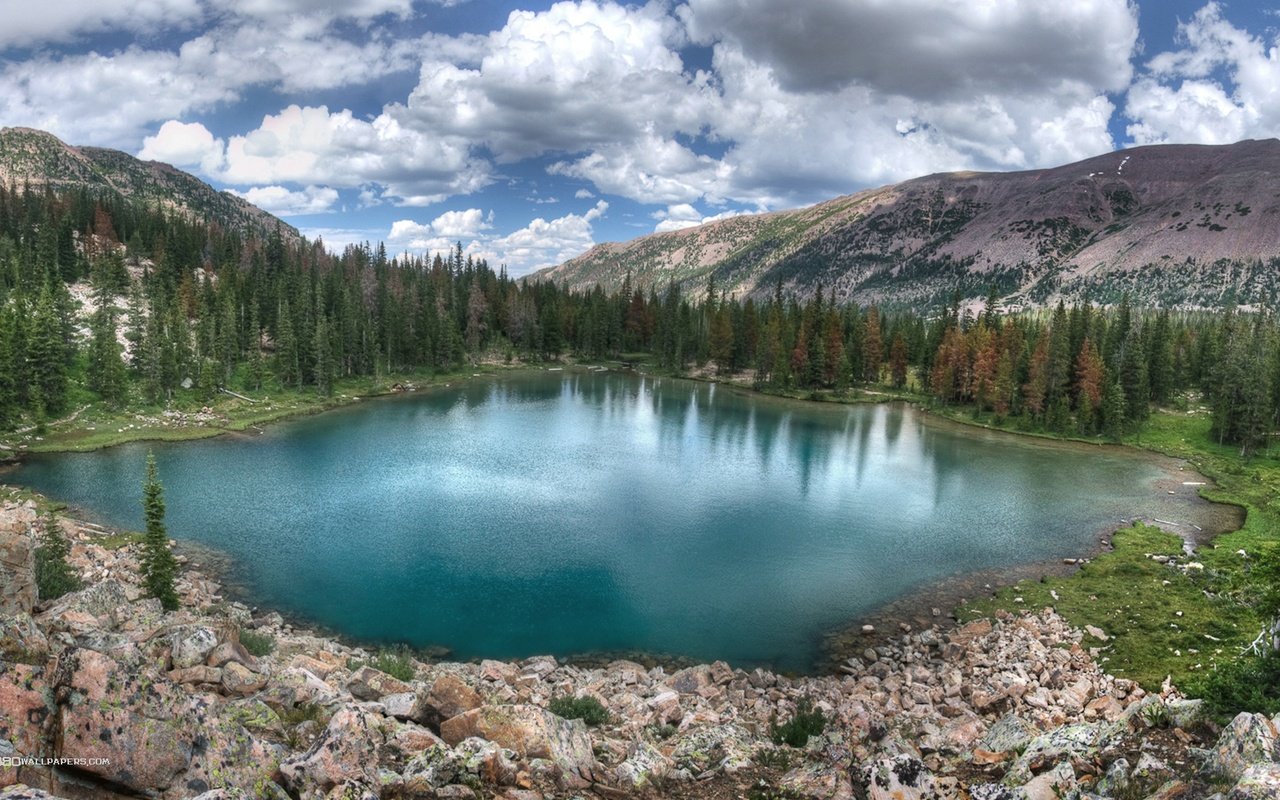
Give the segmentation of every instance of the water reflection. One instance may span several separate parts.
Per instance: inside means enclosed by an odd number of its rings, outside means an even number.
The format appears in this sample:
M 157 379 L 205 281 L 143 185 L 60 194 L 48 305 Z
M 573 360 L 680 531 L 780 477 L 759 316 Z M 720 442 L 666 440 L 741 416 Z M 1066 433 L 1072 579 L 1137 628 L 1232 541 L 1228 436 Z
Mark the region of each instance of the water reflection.
M 778 401 L 708 384 L 610 374 L 565 372 L 517 375 L 431 390 L 271 427 L 262 437 L 119 447 L 102 452 L 33 459 L 9 476 L 122 526 L 142 527 L 138 493 L 145 450 L 155 449 L 166 488 L 171 533 L 228 551 L 253 601 L 289 610 L 351 635 L 449 645 L 461 656 L 503 657 L 632 648 L 803 669 L 815 654 L 822 633 L 920 584 L 965 570 L 1078 554 L 1094 530 L 1119 516 L 1158 515 L 1168 496 L 1151 490 L 1155 467 L 1121 454 L 1066 451 L 929 424 L 905 406 L 838 406 Z

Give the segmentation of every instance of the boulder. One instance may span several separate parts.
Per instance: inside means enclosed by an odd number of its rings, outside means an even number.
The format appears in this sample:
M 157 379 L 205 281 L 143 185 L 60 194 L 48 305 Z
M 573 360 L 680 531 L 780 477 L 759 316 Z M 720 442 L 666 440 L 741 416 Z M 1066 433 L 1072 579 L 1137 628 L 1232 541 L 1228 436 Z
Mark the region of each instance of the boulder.
M 1070 796 L 1077 788 L 1076 778 L 1070 763 L 1064 762 L 1058 764 L 1052 769 L 1033 778 L 1020 788 L 1025 800 L 1056 800 Z
M 594 764 L 591 741 L 584 724 L 579 720 L 565 720 L 544 709 L 529 705 L 507 706 L 485 706 L 473 709 L 444 721 L 440 729 L 441 737 L 449 744 L 456 745 L 465 739 L 476 737 L 494 742 L 512 751 L 522 760 L 543 759 L 552 762 L 563 771 L 567 784 L 578 789 L 590 778 Z
M 416 720 L 415 711 L 418 705 L 418 698 L 415 692 L 404 692 L 382 696 L 380 701 L 388 715 L 400 720 Z
M 165 790 L 190 764 L 198 731 L 191 699 L 170 683 L 143 674 L 134 666 L 126 667 L 104 654 L 80 648 L 67 648 L 57 658 L 53 679 L 60 712 L 56 744 L 59 757 L 85 759 L 83 770 L 137 792 Z
M 1227 800 L 1272 800 L 1280 796 L 1280 764 L 1273 763 L 1253 764 L 1245 769 L 1236 783 L 1227 795 Z
M 218 644 L 216 633 L 210 628 L 199 625 L 184 625 L 174 628 L 168 635 L 172 668 L 180 670 L 204 664 L 208 655 Z
M 5 748 L 4 756 L 33 756 L 48 754 L 44 738 L 45 724 L 52 711 L 46 701 L 45 687 L 41 675 L 42 670 L 23 664 L 14 664 L 0 673 L 0 742 Z M 17 767 L 0 765 L 0 787 L 17 782 Z
M 977 746 L 979 749 L 994 753 L 1002 753 L 1024 749 L 1038 733 L 1036 729 L 1014 714 L 1007 714 L 991 725 Z
M 45 657 L 49 650 L 49 643 L 46 636 L 29 613 L 15 613 L 0 617 L 0 658 L 11 661 L 20 660 L 28 660 Z
M 422 724 L 438 729 L 444 721 L 482 706 L 483 701 L 478 692 L 455 676 L 445 673 L 435 680 L 431 687 L 430 691 L 418 697 L 410 718 Z
M 732 773 L 751 765 L 754 753 L 765 742 L 741 726 L 731 723 L 719 725 L 700 727 L 683 733 L 675 741 L 671 756 L 678 769 L 686 770 L 695 777 L 708 773 L 719 772 Z
M 674 762 L 651 744 L 641 739 L 633 742 L 628 747 L 626 759 L 613 770 L 614 784 L 629 792 L 640 792 L 668 778 L 675 770 Z
M 1080 723 L 1057 728 L 1035 738 L 1028 743 L 1025 750 L 1010 768 L 1005 778 L 1005 783 L 1018 785 L 1027 783 L 1032 779 L 1034 771 L 1038 771 L 1044 766 L 1074 757 L 1090 760 L 1104 748 L 1118 739 L 1124 728 L 1120 723 Z
M 1239 780 L 1250 765 L 1277 761 L 1277 728 L 1274 722 L 1263 715 L 1240 712 L 1224 730 L 1211 750 L 1205 764 L 1205 771 L 1233 782 Z
M 243 791 L 248 798 L 278 798 L 282 800 L 287 796 L 272 781 L 276 765 L 284 755 L 283 747 L 268 742 L 258 736 L 259 731 L 276 735 L 281 728 L 279 720 L 269 708 L 252 701 L 240 701 L 224 705 L 198 700 L 195 705 L 197 741 L 191 764 L 174 785 L 183 789 L 180 793 L 170 790 L 170 794 L 185 797 L 219 787 L 234 791 Z
M 37 616 L 37 621 L 48 629 L 69 631 L 73 633 L 98 630 L 115 630 L 121 622 L 132 617 L 129 597 L 125 586 L 112 577 L 92 584 L 79 591 L 70 593 L 54 601 L 52 605 Z
M 364 781 L 371 785 L 377 785 L 377 755 L 386 741 L 383 718 L 359 707 L 344 707 L 334 714 L 322 735 L 303 754 L 296 754 L 284 760 L 279 768 L 287 789 L 295 796 L 323 796 L 338 786 L 353 781 Z
M 520 673 L 516 667 L 506 662 L 486 659 L 480 663 L 480 676 L 482 680 L 498 683 L 513 684 Z
M 357 699 L 367 701 L 375 701 L 388 694 L 404 693 L 411 691 L 412 687 L 386 673 L 366 665 L 359 668 L 346 683 L 345 688 Z
M 693 694 L 713 683 L 710 667 L 706 665 L 700 665 L 678 671 L 668 678 L 665 682 L 671 689 L 681 694 Z
M 403 770 L 404 790 L 407 797 L 434 797 L 437 790 L 452 783 L 463 774 L 463 758 L 446 745 L 442 743 L 427 748 L 412 758 Z
M 809 762 L 786 773 L 779 782 L 785 797 L 801 800 L 854 800 L 855 794 L 848 770 L 838 764 L 823 761 Z
M 933 776 L 919 759 L 905 754 L 890 758 L 884 758 L 863 766 L 858 774 L 867 800 L 923 800 L 936 796 Z
M 34 507 L 27 504 L 18 505 L 7 503 L 0 510 L 0 615 L 30 613 L 38 599 L 34 571 L 34 553 L 37 543 L 32 531 L 37 517 Z
M 223 677 L 223 670 L 216 668 L 200 665 L 187 668 L 171 670 L 166 676 L 174 683 L 192 685 L 220 685 Z
M 228 694 L 246 696 L 254 693 L 264 688 L 266 684 L 266 678 L 235 661 L 230 661 L 222 669 L 221 684 Z
M 316 676 L 322 680 L 327 678 L 329 674 L 337 668 L 337 665 L 326 662 L 303 654 L 295 655 L 289 666 L 293 668 L 304 670 Z
M 231 663 L 237 663 L 253 671 L 257 671 L 259 667 L 258 661 L 241 643 L 232 641 L 225 641 L 208 651 L 207 656 L 203 661 L 210 667 L 224 667 Z
M 678 722 L 683 716 L 683 710 L 681 706 L 679 695 L 674 691 L 667 690 L 659 693 L 646 701 L 646 705 L 652 710 L 653 721 L 659 724 Z

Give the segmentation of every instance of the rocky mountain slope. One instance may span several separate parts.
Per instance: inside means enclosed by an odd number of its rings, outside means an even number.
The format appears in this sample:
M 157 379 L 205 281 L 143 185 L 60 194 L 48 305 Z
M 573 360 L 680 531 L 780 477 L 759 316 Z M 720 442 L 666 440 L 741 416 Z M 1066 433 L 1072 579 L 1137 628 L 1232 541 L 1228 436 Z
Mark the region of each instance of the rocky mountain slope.
M 295 240 L 299 235 L 296 229 L 239 197 L 217 190 L 195 177 L 164 163 L 140 160 L 120 151 L 102 148 L 69 146 L 48 132 L 25 128 L 0 128 L 0 181 L 16 186 L 49 187 L 54 190 L 81 189 L 114 194 L 136 201 L 151 202 L 232 228 L 266 237 L 278 227 L 285 238 Z
M 616 290 L 628 272 L 640 287 L 676 281 L 699 293 L 712 273 L 718 285 L 741 297 L 771 295 L 778 283 L 796 296 L 810 296 L 819 285 L 843 300 L 928 306 L 948 301 L 956 290 L 969 299 L 985 297 L 993 286 L 1009 305 L 1038 305 L 1064 298 L 1113 303 L 1126 293 L 1142 303 L 1193 306 L 1272 303 L 1280 290 L 1280 141 L 1274 139 L 1221 146 L 1169 145 L 1134 148 L 1051 169 L 1009 173 L 956 173 L 932 175 L 843 197 L 800 210 L 732 218 L 698 227 L 597 246 L 582 256 L 536 275 L 579 289 L 598 284 Z
M 1224 798 L 1235 800 L 1275 797 L 1280 785 L 1280 744 L 1275 719 L 1243 713 L 1221 732 L 1203 717 L 1198 701 L 1182 699 L 1170 686 L 1158 694 L 1104 674 L 1075 631 L 1050 610 L 947 629 L 935 625 L 868 650 L 839 676 L 792 677 L 717 663 L 673 671 L 621 659 L 593 669 L 539 656 L 518 662 L 438 663 L 407 659 L 400 678 L 379 670 L 372 654 L 288 624 L 276 613 L 258 611 L 221 597 L 219 585 L 188 564 L 178 579 L 181 609 L 167 613 L 139 587 L 136 546 L 87 523 L 61 522 L 73 544 L 71 561 L 87 587 L 51 602 L 36 603 L 32 556 L 37 518 L 31 503 L 0 504 L 0 799 L 38 798 L 369 799 L 631 797 L 881 800 L 1046 800 L 1050 798 Z M 772 730 L 809 706 L 828 720 L 803 746 L 775 742 Z M 594 698 L 609 711 L 609 720 L 593 728 L 550 711 L 553 698 Z

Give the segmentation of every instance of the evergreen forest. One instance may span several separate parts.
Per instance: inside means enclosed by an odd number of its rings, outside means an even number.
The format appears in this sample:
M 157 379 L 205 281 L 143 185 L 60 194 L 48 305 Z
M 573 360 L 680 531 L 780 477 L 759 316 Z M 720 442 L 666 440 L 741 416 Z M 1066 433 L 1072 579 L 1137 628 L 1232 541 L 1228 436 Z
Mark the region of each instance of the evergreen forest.
M 958 297 L 946 308 L 917 309 L 839 304 L 821 290 L 800 303 L 780 286 L 767 298 L 729 299 L 712 280 L 693 293 L 677 284 L 570 293 L 550 283 L 521 281 L 457 249 L 430 257 L 389 257 L 383 244 L 348 247 L 340 254 L 278 230 L 263 240 L 209 221 L 86 191 L 59 194 L 9 186 L 0 192 L 0 429 L 57 419 L 78 404 L 98 401 L 117 407 L 154 407 L 211 397 L 219 391 L 303 390 L 329 395 L 345 378 L 445 373 L 479 363 L 619 360 L 645 363 L 668 374 L 730 377 L 762 390 L 818 399 L 846 399 L 858 390 L 922 398 L 1020 429 L 1115 440 L 1141 428 L 1155 404 L 1211 413 L 1214 437 L 1247 455 L 1265 447 L 1280 418 L 1280 327 L 1272 313 L 1072 305 L 1003 314 L 994 292 L 980 308 L 965 310 Z

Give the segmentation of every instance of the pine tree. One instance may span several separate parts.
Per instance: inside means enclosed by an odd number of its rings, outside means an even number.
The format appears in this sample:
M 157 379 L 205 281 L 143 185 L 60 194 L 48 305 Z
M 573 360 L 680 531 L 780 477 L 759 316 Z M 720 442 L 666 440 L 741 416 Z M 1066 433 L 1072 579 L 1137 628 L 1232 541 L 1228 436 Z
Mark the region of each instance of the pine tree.
M 97 305 L 90 322 L 91 337 L 89 346 L 87 379 L 90 387 L 109 403 L 116 404 L 124 400 L 127 377 L 122 357 L 122 348 L 117 338 L 116 313 L 114 305 L 112 277 L 105 271 L 105 262 L 101 260 L 94 274 L 94 300 Z
M 144 588 L 149 596 L 159 599 L 166 610 L 175 610 L 179 605 L 174 585 L 176 570 L 176 561 L 170 549 L 164 519 L 166 511 L 162 486 L 159 481 L 154 453 L 148 453 L 142 500 L 146 525 L 140 561 Z
M 877 308 L 873 305 L 867 312 L 864 329 L 863 348 L 863 380 L 870 383 L 879 383 L 883 352 L 883 345 L 881 335 L 880 316 Z
M 890 350 L 890 371 L 893 388 L 900 390 L 905 387 L 908 373 L 908 360 L 906 344 L 901 333 L 895 333 Z
M 42 519 L 40 543 L 35 552 L 36 579 L 39 597 L 42 602 L 51 600 L 81 588 L 82 584 L 79 578 L 68 562 L 70 545 L 53 510 L 48 509 Z
M 1107 438 L 1118 442 L 1123 435 L 1128 414 L 1127 413 L 1125 393 L 1118 380 L 1112 380 L 1107 388 L 1102 409 L 1103 431 Z
M 67 366 L 65 356 L 66 347 L 61 325 L 51 293 L 47 288 L 41 293 L 34 312 L 29 349 L 29 366 L 35 403 L 46 413 L 53 413 L 61 410 L 65 405 L 68 389 Z

